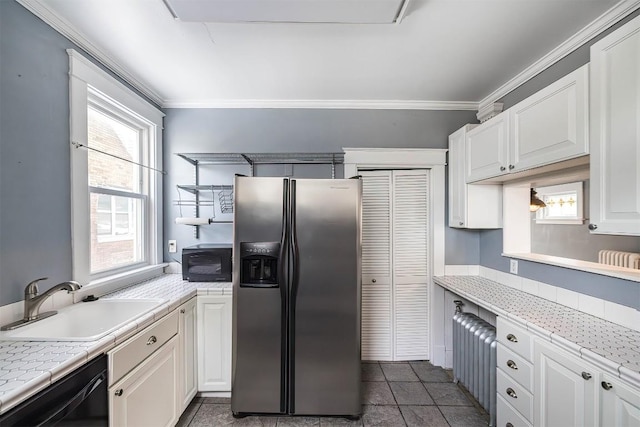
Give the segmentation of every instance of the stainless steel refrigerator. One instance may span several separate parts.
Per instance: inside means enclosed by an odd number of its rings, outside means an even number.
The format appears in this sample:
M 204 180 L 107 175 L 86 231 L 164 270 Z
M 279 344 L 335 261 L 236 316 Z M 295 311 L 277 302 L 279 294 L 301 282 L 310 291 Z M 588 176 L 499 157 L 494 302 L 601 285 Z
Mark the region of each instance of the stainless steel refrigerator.
M 361 183 L 359 179 L 303 179 L 246 177 L 236 176 L 234 190 L 233 305 L 233 363 L 231 408 L 235 417 L 254 414 L 321 415 L 355 417 L 361 416 L 360 317 Z

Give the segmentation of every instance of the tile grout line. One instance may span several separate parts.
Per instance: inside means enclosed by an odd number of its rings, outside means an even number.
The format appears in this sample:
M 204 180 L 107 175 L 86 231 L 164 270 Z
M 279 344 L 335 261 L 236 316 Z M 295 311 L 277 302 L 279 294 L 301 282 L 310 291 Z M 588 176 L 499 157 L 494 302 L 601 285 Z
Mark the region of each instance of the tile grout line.
M 409 365 L 416 375 L 420 381 L 422 385 L 426 391 L 428 395 L 432 400 L 438 411 L 441 415 L 445 422 L 449 427 L 451 427 L 451 425 L 440 408 L 440 405 L 437 404 L 436 401 L 430 393 L 424 382 L 422 381 L 413 367 L 409 361 Z M 431 363 L 430 360 L 429 363 Z
M 381 364 L 380 363 L 380 367 L 384 376 L 386 380 L 386 383 L 396 404 L 395 406 L 400 414 L 405 426 L 408 426 L 408 424 L 404 416 L 404 415 L 400 409 L 400 406 L 394 393 L 389 383 L 390 382 L 385 374 Z

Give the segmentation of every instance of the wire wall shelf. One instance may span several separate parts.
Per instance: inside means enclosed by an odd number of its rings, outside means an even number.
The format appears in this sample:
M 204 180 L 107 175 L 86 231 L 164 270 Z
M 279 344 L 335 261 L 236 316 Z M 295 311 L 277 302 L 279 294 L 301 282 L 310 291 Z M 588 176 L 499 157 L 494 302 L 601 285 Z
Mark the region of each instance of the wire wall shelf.
M 228 223 L 232 221 L 215 221 L 216 205 L 218 205 L 220 214 L 233 214 L 234 189 L 232 185 L 200 185 L 199 167 L 205 165 L 248 165 L 250 169 L 250 176 L 254 176 L 254 165 L 266 165 L 325 164 L 331 166 L 331 176 L 335 179 L 335 165 L 344 164 L 344 153 L 313 153 L 174 153 L 179 157 L 191 164 L 195 169 L 194 175 L 195 179 L 193 184 L 185 185 L 177 185 L 179 199 L 174 201 L 174 205 L 180 207 L 180 213 L 182 217 L 182 207 L 189 207 L 193 208 L 194 217 L 199 219 L 202 207 L 204 211 L 211 211 L 210 223 Z M 181 190 L 190 193 L 193 197 L 184 201 L 180 195 Z M 199 225 L 194 225 L 194 237 L 199 238 Z M 209 193 L 211 197 L 205 197 Z M 215 196 L 217 192 L 217 200 Z

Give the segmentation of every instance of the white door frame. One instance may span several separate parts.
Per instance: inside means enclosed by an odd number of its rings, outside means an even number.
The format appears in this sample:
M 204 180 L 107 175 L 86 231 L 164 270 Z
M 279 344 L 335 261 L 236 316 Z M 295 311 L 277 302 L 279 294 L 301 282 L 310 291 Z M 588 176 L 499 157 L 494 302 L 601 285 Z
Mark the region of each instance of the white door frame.
M 445 263 L 445 170 L 447 149 L 358 148 L 343 148 L 345 153 L 344 162 L 344 177 L 358 176 L 358 171 L 364 169 L 400 169 L 417 168 L 430 170 L 430 231 L 431 235 L 430 244 L 431 261 L 430 270 L 433 276 L 443 276 Z M 430 331 L 429 341 L 430 361 L 437 366 L 445 366 L 444 329 L 444 289 L 434 286 L 432 278 L 428 279 L 428 295 L 430 303 Z

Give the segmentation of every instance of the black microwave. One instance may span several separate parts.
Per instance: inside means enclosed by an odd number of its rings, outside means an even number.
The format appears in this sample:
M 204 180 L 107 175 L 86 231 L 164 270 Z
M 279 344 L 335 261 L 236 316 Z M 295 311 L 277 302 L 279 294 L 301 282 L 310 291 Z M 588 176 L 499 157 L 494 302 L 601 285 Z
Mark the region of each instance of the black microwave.
M 183 280 L 187 280 L 191 282 L 231 282 L 232 276 L 232 248 L 231 244 L 199 244 L 192 246 L 183 248 L 182 253 L 182 272 Z

